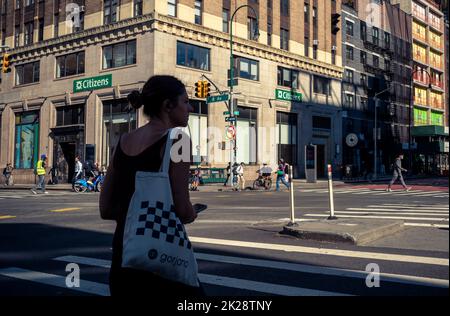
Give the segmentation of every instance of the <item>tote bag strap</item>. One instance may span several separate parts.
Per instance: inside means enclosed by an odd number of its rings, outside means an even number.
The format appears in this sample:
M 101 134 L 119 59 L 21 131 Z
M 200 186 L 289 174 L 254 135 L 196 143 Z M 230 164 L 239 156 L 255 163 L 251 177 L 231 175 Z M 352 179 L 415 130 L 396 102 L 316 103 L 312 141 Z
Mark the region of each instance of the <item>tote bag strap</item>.
M 172 129 L 169 129 L 167 133 L 167 139 L 166 141 L 164 154 L 162 162 L 160 169 L 160 172 L 167 173 L 169 172 L 169 167 L 171 158 L 170 155 L 170 151 L 172 146 L 172 142 L 173 142 L 170 136 L 172 131 Z

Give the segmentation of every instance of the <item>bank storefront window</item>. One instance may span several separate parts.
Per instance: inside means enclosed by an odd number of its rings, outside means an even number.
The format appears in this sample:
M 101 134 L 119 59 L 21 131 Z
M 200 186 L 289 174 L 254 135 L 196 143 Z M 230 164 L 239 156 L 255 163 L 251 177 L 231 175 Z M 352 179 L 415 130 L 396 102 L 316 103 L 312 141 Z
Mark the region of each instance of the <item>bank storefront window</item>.
M 35 111 L 36 112 L 25 112 L 16 114 L 15 121 L 15 158 L 14 165 L 16 169 L 33 169 L 38 160 L 39 150 L 39 112 Z
M 103 101 L 103 128 L 102 135 L 103 139 L 102 144 L 102 165 L 107 166 L 111 163 L 111 159 L 115 146 L 116 146 L 121 135 L 136 129 L 136 110 L 130 107 L 127 99 L 121 99 L 117 100 L 111 100 Z
M 237 121 L 236 139 L 237 155 L 236 155 L 238 163 L 244 162 L 246 164 L 257 164 L 257 109 L 245 107 L 238 106 L 239 115 Z
M 283 158 L 288 164 L 296 165 L 297 157 L 296 158 L 297 148 L 297 114 L 291 113 L 277 112 L 276 122 L 277 122 L 276 136 L 277 142 L 277 159 Z
M 185 129 L 191 139 L 192 146 L 191 151 L 193 158 L 194 163 L 199 163 L 207 160 L 207 156 L 208 150 L 207 142 L 208 112 L 208 106 L 205 101 L 195 100 L 190 100 L 190 103 L 194 110 L 189 115 L 188 129 Z

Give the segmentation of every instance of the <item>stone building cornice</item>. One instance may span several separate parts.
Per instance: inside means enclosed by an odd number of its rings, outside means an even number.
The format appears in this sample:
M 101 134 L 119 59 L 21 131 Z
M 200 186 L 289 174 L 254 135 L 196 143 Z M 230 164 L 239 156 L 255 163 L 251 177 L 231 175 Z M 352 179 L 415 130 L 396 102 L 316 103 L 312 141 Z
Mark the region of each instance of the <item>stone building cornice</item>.
M 15 57 L 15 63 L 31 60 L 45 56 L 72 50 L 81 49 L 91 45 L 100 45 L 124 39 L 131 38 L 139 34 L 157 31 L 174 35 L 182 39 L 192 40 L 209 45 L 229 49 L 230 45 L 229 34 L 221 32 L 154 12 L 145 15 L 124 20 L 111 24 L 97 27 L 51 39 L 45 40 L 28 46 L 16 48 L 10 51 Z M 311 72 L 338 79 L 342 79 L 343 68 L 311 59 L 303 56 L 238 37 L 233 37 L 234 44 L 233 48 L 235 52 L 268 60 L 299 69 L 307 72 Z

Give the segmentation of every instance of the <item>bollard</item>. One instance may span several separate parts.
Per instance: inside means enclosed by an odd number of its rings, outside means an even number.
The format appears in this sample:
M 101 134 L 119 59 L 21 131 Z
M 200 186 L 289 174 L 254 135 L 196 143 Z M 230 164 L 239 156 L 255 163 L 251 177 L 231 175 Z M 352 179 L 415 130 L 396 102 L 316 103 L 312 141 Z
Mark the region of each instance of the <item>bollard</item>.
M 294 200 L 294 196 L 293 177 L 293 169 L 291 165 L 289 167 L 290 192 L 291 216 L 290 221 L 287 226 L 295 226 L 299 225 L 295 222 L 295 215 Z
M 328 181 L 329 195 L 329 199 L 330 215 L 328 218 L 328 220 L 336 220 L 337 218 L 334 214 L 334 203 L 333 194 L 332 175 L 332 169 L 331 164 L 328 164 Z

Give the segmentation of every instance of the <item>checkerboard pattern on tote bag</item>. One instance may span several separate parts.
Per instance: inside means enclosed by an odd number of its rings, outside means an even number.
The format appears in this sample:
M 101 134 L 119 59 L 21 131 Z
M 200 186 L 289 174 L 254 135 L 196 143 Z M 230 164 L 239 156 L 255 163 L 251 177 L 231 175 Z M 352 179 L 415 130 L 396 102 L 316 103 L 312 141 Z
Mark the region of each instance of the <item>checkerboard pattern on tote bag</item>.
M 164 203 L 157 201 L 155 206 L 150 205 L 149 201 L 141 201 L 141 209 L 146 211 L 144 213 L 139 215 L 139 222 L 143 223 L 143 227 L 137 228 L 136 235 L 148 235 L 156 239 L 165 239 L 165 241 L 173 244 L 177 244 L 181 247 L 185 247 L 188 249 L 192 248 L 191 242 L 188 239 L 183 225 L 179 223 L 177 225 L 176 217 L 173 204 L 168 208 L 164 209 Z

